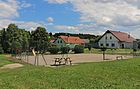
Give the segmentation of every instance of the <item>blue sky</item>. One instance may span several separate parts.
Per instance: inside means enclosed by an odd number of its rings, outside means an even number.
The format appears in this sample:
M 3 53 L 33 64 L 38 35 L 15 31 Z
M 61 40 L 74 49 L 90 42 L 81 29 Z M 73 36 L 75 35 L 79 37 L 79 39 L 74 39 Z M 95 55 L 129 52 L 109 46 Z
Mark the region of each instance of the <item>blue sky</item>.
M 42 0 L 27 0 L 29 1 L 25 3 L 30 3 L 32 6 L 28 8 L 21 9 L 19 12 L 20 12 L 20 18 L 17 18 L 17 20 L 32 21 L 37 21 L 35 22 L 42 21 L 47 23 L 47 19 L 48 17 L 52 17 L 55 21 L 54 24 L 57 24 L 62 25 L 60 24 L 64 25 L 62 24 L 69 25 L 74 25 L 79 23 L 78 16 L 79 18 L 79 14 L 75 12 L 71 9 L 73 7 L 69 4 L 60 5 L 58 4 L 50 4 Z
M 0 28 L 6 28 L 8 24 L 13 23 L 17 24 L 19 27 L 24 28 L 27 30 L 35 30 L 37 26 L 42 26 L 46 27 L 47 31 L 55 33 L 56 32 L 60 32 L 81 33 L 85 33 L 99 35 L 103 34 L 106 30 L 114 30 L 126 32 L 132 34 L 135 38 L 140 38 L 140 34 L 139 36 L 140 30 L 140 0 L 0 0 Z

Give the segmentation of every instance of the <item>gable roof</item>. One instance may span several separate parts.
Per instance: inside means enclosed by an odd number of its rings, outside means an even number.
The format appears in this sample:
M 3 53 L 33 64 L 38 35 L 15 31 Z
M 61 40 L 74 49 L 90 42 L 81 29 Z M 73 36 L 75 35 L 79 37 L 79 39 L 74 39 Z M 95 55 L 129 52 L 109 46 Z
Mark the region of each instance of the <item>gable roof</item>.
M 107 30 L 105 34 L 108 33 L 110 33 L 116 37 L 119 41 L 126 42 L 132 42 L 137 40 L 134 38 L 129 34 L 123 32 L 117 31 L 115 31 Z
M 63 39 L 66 43 L 79 44 L 83 44 L 85 42 L 83 40 L 78 37 L 70 36 L 59 36 L 59 38 Z
M 52 43 L 54 43 L 55 39 L 53 39 L 49 41 Z
M 91 41 L 88 39 L 81 39 L 85 42 L 83 43 L 89 43 Z

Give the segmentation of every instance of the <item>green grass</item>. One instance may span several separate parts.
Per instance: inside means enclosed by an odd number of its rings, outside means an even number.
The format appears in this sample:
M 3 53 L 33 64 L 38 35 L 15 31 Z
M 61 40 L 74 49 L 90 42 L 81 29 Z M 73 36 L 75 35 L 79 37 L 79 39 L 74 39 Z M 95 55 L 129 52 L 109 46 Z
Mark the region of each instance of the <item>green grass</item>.
M 140 85 L 140 59 L 131 59 L 129 60 L 115 61 L 109 62 L 89 63 L 85 63 L 77 65 L 71 66 L 66 66 L 54 68 L 40 67 L 33 66 L 29 65 L 25 65 L 25 66 L 21 68 L 13 69 L 0 70 L 0 89 L 139 89 Z
M 4 55 L 0 55 L 0 67 L 6 64 L 8 64 L 13 63 L 7 59 Z
M 130 55 L 131 54 L 132 56 L 133 52 L 133 49 L 115 49 L 117 50 L 113 49 L 114 50 L 110 49 L 107 49 L 106 52 L 106 54 L 117 54 L 126 55 Z M 84 53 L 90 53 L 101 54 L 102 53 L 101 49 L 97 49 L 93 48 L 92 47 L 91 52 L 86 48 L 85 50 L 84 48 Z M 137 52 L 137 55 L 140 55 L 140 50 L 137 50 L 136 54 Z

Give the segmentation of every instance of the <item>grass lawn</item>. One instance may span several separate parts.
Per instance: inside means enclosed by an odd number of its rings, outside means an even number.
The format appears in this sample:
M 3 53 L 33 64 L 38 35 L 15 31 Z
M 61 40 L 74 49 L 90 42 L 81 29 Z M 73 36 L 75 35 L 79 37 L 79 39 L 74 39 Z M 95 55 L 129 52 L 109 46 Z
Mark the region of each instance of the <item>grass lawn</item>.
M 71 66 L 58 67 L 56 68 L 39 67 L 28 65 L 23 66 L 25 67 L 14 69 L 10 69 L 0 70 L 0 89 L 139 89 L 140 87 L 140 59 L 132 59 L 128 60 L 116 61 L 109 62 L 89 63 L 85 63 L 77 65 Z M 0 62 L 3 62 L 8 61 L 2 55 L 0 58 Z M 6 60 L 5 61 L 1 61 L 4 60 Z
M 131 54 L 132 56 L 133 52 L 133 49 L 112 49 L 114 50 L 110 49 L 107 49 L 106 52 L 106 54 L 117 54 L 126 55 L 130 55 Z M 84 51 L 84 53 L 92 53 L 101 54 L 103 52 L 99 49 L 97 49 L 93 48 L 92 47 L 91 52 L 87 49 L 89 48 L 85 48 Z M 136 54 L 137 52 L 137 55 L 140 55 L 140 50 L 137 50 Z
M 7 59 L 4 55 L 0 55 L 0 67 L 6 64 L 11 64 L 12 62 L 8 60 Z

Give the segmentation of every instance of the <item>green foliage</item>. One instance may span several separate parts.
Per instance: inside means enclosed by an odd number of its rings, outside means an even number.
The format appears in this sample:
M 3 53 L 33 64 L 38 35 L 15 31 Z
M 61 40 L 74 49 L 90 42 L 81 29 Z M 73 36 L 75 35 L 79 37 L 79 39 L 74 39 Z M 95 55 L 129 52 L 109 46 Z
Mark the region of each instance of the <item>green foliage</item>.
M 0 67 L 2 67 L 2 66 L 7 64 L 11 64 L 12 62 L 7 59 L 8 58 L 3 55 L 0 55 Z M 1 70 L 0 69 L 0 71 L 1 71 Z
M 67 33 L 56 33 L 55 32 L 54 37 L 62 36 L 60 35 L 66 36 L 70 35 L 68 36 L 74 36 L 79 37 L 83 39 L 94 39 L 98 37 L 98 36 L 93 35 L 89 34 L 80 34 L 82 33 L 77 34 Z
M 42 27 L 38 27 L 36 30 L 31 32 L 31 45 L 29 46 L 36 48 L 37 51 L 43 51 L 43 52 L 47 50 L 47 47 L 49 39 L 49 35 L 46 31 L 46 29 Z
M 107 47 L 101 47 L 101 49 L 100 47 L 101 51 L 106 51 L 107 49 Z
M 48 51 L 52 54 L 57 54 L 60 50 L 60 48 L 56 46 L 53 46 L 49 48 Z
M 134 52 L 138 51 L 136 50 L 138 49 L 133 49 Z
M 30 34 L 30 32 L 25 30 L 26 29 L 22 29 L 18 28 L 19 27 L 14 24 L 9 24 L 9 26 L 7 28 L 0 31 L 0 44 L 2 44 L 2 47 L 4 51 L 4 53 L 15 53 L 16 49 L 20 49 L 21 51 L 25 51 L 29 50 L 29 47 L 33 47 L 33 48 L 37 49 L 37 51 L 45 52 L 47 48 L 49 39 L 48 34 L 46 31 L 46 29 L 42 27 L 38 27 L 34 32 L 33 30 Z
M 27 31 L 24 30 L 26 29 L 22 29 L 18 28 L 15 24 L 10 24 L 7 29 L 3 29 L 1 33 L 2 35 L 2 40 L 1 38 L 2 41 L 1 42 L 3 49 L 5 53 L 11 53 L 12 51 L 17 49 L 18 48 L 23 49 L 24 46 L 22 45 L 28 45 L 29 37 L 29 32 Z
M 74 52 L 77 53 L 84 53 L 84 46 L 80 45 L 76 45 L 74 49 Z
M 3 49 L 0 44 L 0 54 L 4 53 Z
M 64 46 L 66 47 L 61 47 L 61 49 L 60 49 L 62 54 L 66 54 L 69 53 L 70 49 L 68 46 Z

